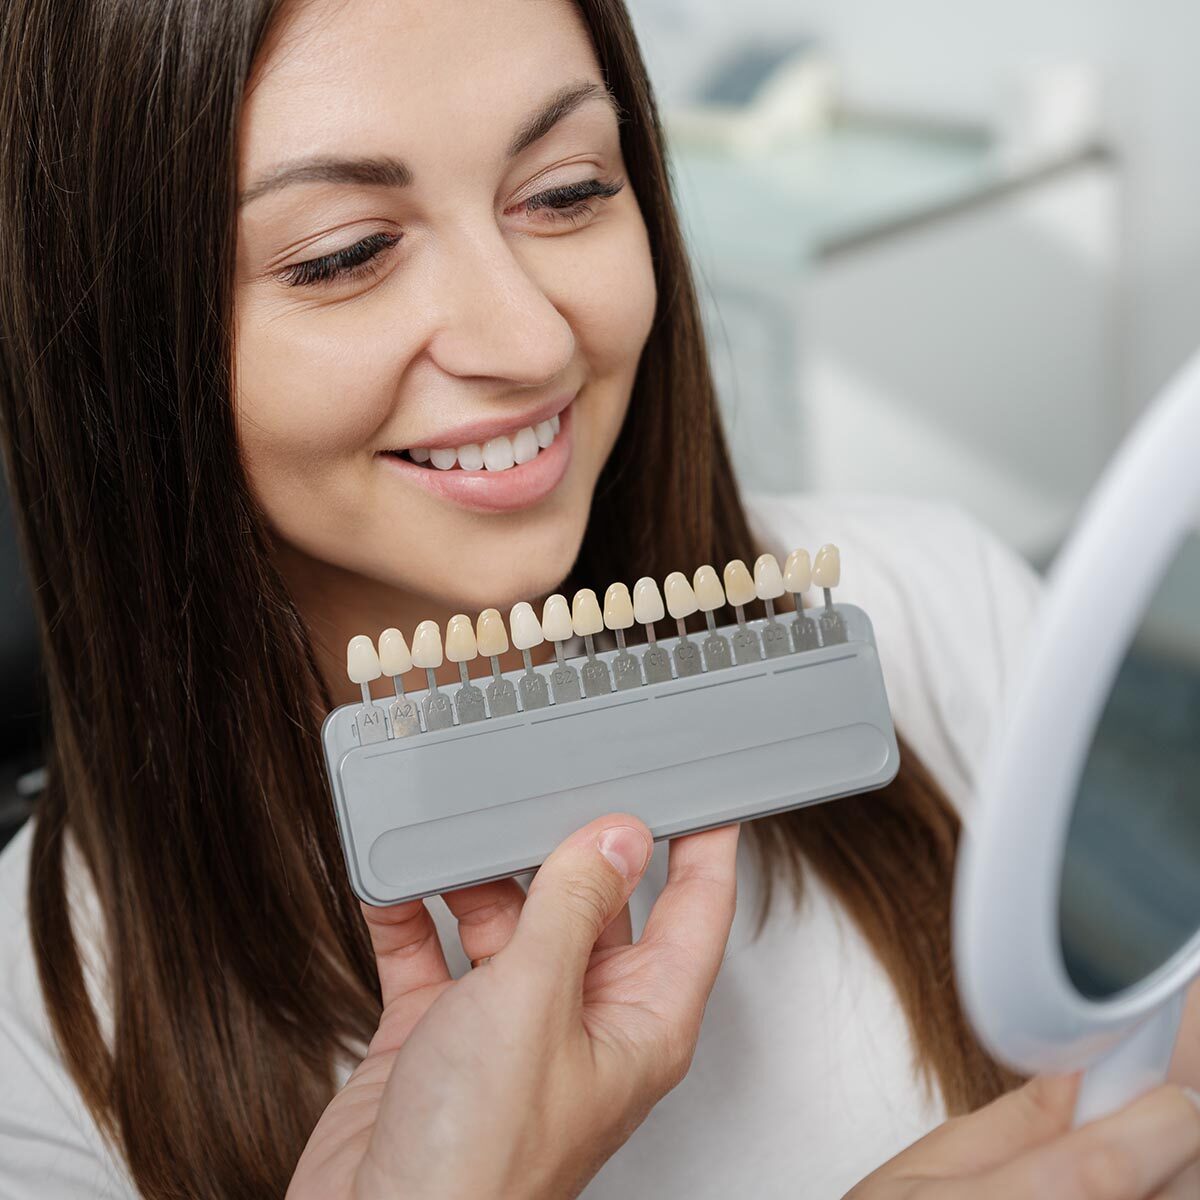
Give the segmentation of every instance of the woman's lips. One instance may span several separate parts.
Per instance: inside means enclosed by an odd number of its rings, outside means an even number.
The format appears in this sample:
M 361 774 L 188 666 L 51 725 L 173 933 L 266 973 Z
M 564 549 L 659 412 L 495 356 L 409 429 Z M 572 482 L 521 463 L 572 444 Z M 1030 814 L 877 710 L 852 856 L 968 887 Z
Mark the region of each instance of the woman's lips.
M 570 462 L 573 438 L 573 402 L 559 413 L 560 428 L 552 443 L 529 461 L 503 470 L 465 470 L 458 467 L 443 471 L 429 465 L 419 465 L 395 454 L 381 453 L 377 456 L 387 468 L 399 472 L 401 477 L 439 497 L 476 511 L 493 512 L 515 511 L 536 504 L 552 492 L 562 479 Z

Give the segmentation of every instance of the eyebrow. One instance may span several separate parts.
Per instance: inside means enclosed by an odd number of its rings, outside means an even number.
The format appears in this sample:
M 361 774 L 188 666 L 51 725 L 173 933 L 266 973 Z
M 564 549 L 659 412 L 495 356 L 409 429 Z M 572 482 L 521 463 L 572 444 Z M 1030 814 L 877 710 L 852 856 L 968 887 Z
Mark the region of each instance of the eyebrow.
M 320 182 L 399 188 L 410 186 L 414 180 L 414 173 L 402 160 L 387 156 L 363 158 L 336 158 L 316 156 L 284 164 L 273 170 L 246 189 L 238 198 L 239 207 L 263 195 L 294 184 Z M 620 122 L 623 111 L 615 96 L 601 83 L 586 80 L 564 85 L 522 123 L 509 143 L 506 154 L 510 160 L 548 134 L 551 129 L 586 102 L 596 100 L 606 103 Z

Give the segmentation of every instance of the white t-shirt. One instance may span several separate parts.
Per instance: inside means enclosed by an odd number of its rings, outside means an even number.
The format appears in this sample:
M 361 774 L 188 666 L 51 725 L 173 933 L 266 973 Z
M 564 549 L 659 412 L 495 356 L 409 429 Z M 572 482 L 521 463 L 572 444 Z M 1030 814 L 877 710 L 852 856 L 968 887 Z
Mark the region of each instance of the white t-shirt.
M 915 1079 L 911 1038 L 891 982 L 852 923 L 814 874 L 808 875 L 806 899 L 797 912 L 783 889 L 760 937 L 753 937 L 758 882 L 745 838 L 740 847 L 738 911 L 723 968 L 712 992 L 692 1069 L 584 1191 L 586 1200 L 622 1200 L 642 1196 L 726 1199 L 731 1196 L 817 1200 L 840 1197 L 870 1171 L 944 1119 L 940 1098 L 927 1097 Z M 1005 689 L 1020 660 L 1039 590 L 1038 578 L 1020 559 L 957 508 L 909 500 L 821 495 L 751 499 L 750 510 L 757 536 L 781 558 L 794 547 L 838 543 L 844 572 L 836 597 L 862 606 L 873 620 L 895 722 L 969 822 L 973 778 Z M 0 1200 L 136 1196 L 120 1161 L 111 1157 L 57 1053 L 44 1012 L 26 924 L 26 885 L 31 831 L 26 827 L 0 856 L 0 1124 Z M 635 937 L 665 880 L 668 848 L 660 844 L 631 902 Z M 440 900 L 431 904 L 455 976 L 468 969 L 448 913 Z

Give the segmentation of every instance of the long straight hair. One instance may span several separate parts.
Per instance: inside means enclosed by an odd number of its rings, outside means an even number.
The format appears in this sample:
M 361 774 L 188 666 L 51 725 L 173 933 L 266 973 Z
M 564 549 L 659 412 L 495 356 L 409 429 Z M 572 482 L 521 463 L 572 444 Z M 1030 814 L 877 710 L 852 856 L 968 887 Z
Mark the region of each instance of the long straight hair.
M 272 562 L 270 537 L 241 470 L 231 403 L 231 307 L 235 230 L 235 144 L 242 93 L 278 0 L 156 0 L 83 6 L 66 21 L 52 0 L 8 0 L 0 35 L 0 432 L 39 617 L 50 710 L 48 785 L 37 810 L 30 874 L 30 927 L 46 1004 L 61 1053 L 97 1122 L 124 1155 L 135 1183 L 146 1197 L 247 1198 L 284 1193 L 299 1154 L 334 1087 L 335 1064 L 370 1038 L 379 1014 L 378 981 L 360 913 L 345 876 L 318 746 L 320 716 L 332 704 L 300 614 Z M 589 528 L 570 582 L 592 584 L 755 553 L 719 424 L 694 288 L 674 208 L 654 96 L 621 0 L 577 0 L 608 84 L 626 114 L 620 131 L 628 176 L 642 207 L 658 281 L 658 311 L 638 368 L 628 418 L 597 486 Z M 808 869 L 822 878 L 856 921 L 893 981 L 913 1035 L 914 1069 L 958 1112 L 986 1101 L 1013 1082 L 979 1047 L 960 1010 L 951 969 L 948 904 L 959 823 L 945 798 L 907 746 L 898 780 L 863 804 L 851 799 L 760 821 L 749 830 L 767 876 L 799 898 Z M 76 850 L 92 876 L 105 934 L 105 1005 L 92 1007 L 69 900 Z

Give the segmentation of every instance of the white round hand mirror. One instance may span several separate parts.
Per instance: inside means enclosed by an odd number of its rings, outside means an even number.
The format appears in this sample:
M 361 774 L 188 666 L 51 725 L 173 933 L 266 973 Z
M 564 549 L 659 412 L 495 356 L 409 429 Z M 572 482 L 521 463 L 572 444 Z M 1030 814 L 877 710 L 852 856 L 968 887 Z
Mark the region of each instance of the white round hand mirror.
M 1200 573 L 1194 566 L 1200 515 L 1200 355 L 1146 414 L 1109 467 L 1052 570 L 1024 672 L 989 754 L 956 874 L 954 925 L 956 970 L 966 1010 L 984 1043 L 996 1057 L 1026 1074 L 1086 1069 L 1075 1116 L 1076 1125 L 1114 1110 L 1163 1080 L 1178 1030 L 1185 988 L 1200 971 Z M 1139 673 L 1149 661 L 1161 671 L 1154 686 L 1138 689 Z

